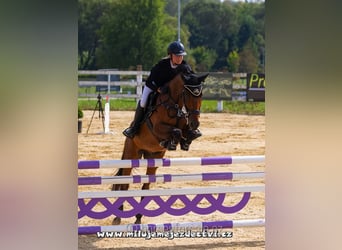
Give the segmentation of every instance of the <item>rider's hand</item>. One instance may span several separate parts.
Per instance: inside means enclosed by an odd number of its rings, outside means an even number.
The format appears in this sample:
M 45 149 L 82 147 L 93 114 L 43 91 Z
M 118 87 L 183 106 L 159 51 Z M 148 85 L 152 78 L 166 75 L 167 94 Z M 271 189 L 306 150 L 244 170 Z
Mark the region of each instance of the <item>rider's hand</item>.
M 186 64 L 179 64 L 181 65 L 177 66 L 177 71 L 180 73 L 187 74 L 191 74 L 192 72 L 192 70 L 190 66 Z

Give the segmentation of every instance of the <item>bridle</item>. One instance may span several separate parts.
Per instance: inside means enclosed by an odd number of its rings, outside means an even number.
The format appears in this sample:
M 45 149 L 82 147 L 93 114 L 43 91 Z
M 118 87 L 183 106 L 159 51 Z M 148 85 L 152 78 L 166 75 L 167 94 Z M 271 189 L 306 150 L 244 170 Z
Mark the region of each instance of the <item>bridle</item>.
M 189 123 L 189 117 L 192 115 L 200 115 L 200 110 L 198 109 L 189 109 L 186 104 L 186 96 L 190 96 L 185 93 L 189 93 L 194 97 L 199 97 L 202 95 L 202 91 L 203 87 L 202 84 L 194 85 L 184 84 L 183 90 L 182 90 L 181 94 L 177 96 L 177 100 L 171 96 L 170 91 L 164 94 L 167 95 L 167 99 L 158 103 L 157 102 L 157 106 L 161 105 L 165 107 L 167 111 L 168 117 L 172 119 L 177 119 L 177 126 L 179 122 L 183 117 L 186 121 L 187 126 Z M 174 111 L 176 112 L 171 112 Z

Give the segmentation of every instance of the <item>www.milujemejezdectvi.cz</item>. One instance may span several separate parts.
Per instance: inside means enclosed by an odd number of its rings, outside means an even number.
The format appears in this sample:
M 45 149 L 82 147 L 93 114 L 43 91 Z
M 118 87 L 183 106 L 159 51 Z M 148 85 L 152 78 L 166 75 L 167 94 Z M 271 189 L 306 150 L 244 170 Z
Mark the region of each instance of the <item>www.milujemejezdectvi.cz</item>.
M 220 230 L 210 230 L 196 231 L 188 230 L 184 231 L 175 232 L 171 231 L 161 232 L 141 231 L 125 232 L 96 232 L 98 238 L 143 238 L 147 240 L 154 238 L 166 238 L 172 240 L 178 238 L 232 238 L 234 233 L 229 231 L 223 232 Z

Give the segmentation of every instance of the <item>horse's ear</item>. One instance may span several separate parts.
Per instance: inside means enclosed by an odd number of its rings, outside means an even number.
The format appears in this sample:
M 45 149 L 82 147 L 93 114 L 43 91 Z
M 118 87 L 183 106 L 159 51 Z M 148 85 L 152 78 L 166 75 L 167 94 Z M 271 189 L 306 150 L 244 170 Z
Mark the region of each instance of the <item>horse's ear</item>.
M 205 73 L 198 75 L 198 82 L 200 83 L 204 82 L 204 81 L 209 74 L 210 73 Z
M 188 82 L 191 78 L 191 76 L 182 74 L 182 77 L 185 82 Z

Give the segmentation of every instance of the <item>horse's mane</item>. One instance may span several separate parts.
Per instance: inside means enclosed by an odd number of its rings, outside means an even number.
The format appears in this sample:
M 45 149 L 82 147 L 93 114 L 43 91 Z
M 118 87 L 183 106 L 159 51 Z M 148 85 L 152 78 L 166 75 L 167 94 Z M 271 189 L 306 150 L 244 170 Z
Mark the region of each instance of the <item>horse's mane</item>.
M 182 74 L 180 71 L 177 75 L 163 86 L 160 88 L 160 92 L 163 94 L 169 93 L 170 89 L 171 91 L 173 87 L 177 87 L 172 85 L 173 83 L 177 82 L 177 78 L 180 78 L 180 81 L 182 84 L 181 88 L 182 87 L 183 89 L 184 83 L 182 79 Z
M 176 89 L 175 94 L 179 94 L 179 90 L 180 92 L 185 87 L 191 94 L 195 96 L 199 96 L 202 94 L 203 84 L 202 84 L 208 73 L 201 74 L 199 75 L 192 72 L 179 72 L 174 78 L 164 85 L 161 89 L 161 93 L 165 94 L 166 93 L 170 93 L 168 92 Z M 178 83 L 179 85 L 175 84 Z

